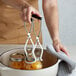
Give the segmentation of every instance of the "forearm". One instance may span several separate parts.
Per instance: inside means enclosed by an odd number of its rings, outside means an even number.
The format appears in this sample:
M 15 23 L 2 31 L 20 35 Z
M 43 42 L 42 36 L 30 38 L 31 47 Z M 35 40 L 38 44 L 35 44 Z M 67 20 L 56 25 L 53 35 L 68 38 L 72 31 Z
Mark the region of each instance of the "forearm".
M 58 24 L 59 26 L 58 21 L 58 11 L 57 4 L 57 0 L 43 0 L 43 10 L 46 23 L 49 31 L 51 35 L 51 37 L 53 41 L 59 38 L 59 29 Z
M 14 7 L 15 8 L 16 8 L 20 10 L 24 7 L 25 7 L 25 8 L 30 6 L 28 2 L 25 0 L 2 0 L 3 2 L 9 5 Z

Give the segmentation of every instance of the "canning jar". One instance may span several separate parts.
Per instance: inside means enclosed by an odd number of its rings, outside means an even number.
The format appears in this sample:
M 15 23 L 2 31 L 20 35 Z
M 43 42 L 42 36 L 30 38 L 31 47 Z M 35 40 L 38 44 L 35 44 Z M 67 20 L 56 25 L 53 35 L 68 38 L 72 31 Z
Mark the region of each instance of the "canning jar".
M 25 69 L 25 65 L 23 64 L 25 64 L 24 59 L 25 58 L 24 54 L 18 53 L 14 53 L 10 55 L 9 62 L 9 67 L 16 69 Z
M 42 62 L 41 61 L 37 61 L 31 64 L 26 63 L 25 59 L 26 59 L 25 55 L 20 53 L 14 53 L 10 55 L 9 62 L 9 67 L 16 69 L 25 70 L 35 70 L 42 69 L 43 65 L 42 67 Z

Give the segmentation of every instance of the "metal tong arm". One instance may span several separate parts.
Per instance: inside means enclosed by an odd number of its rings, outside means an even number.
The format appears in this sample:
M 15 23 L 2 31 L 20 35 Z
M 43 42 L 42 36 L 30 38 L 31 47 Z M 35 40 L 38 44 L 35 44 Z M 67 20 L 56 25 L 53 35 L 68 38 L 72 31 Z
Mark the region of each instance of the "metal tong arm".
M 38 35 L 39 36 L 36 35 L 34 27 L 33 18 L 31 18 L 31 23 L 32 21 L 31 27 L 29 32 L 26 28 L 25 22 L 24 24 L 26 32 L 28 36 L 28 37 L 25 44 L 24 48 L 26 55 L 27 58 L 28 56 L 28 54 L 26 49 L 27 47 L 28 41 L 30 40 L 33 46 L 32 52 L 33 58 L 34 56 L 35 61 L 31 62 L 27 62 L 27 59 L 26 61 L 27 63 L 31 63 L 36 62 L 37 58 L 36 60 L 36 57 L 34 53 L 36 52 L 34 52 L 37 45 L 37 42 L 42 50 L 41 51 L 40 60 L 42 60 L 43 50 L 43 49 L 40 43 L 39 38 L 41 30 L 41 27 Z M 35 45 L 33 42 L 31 37 L 31 33 L 32 29 L 33 29 L 35 37 L 36 37 L 36 40 Z M 40 20 L 42 19 L 42 18 L 34 14 L 31 16 Z

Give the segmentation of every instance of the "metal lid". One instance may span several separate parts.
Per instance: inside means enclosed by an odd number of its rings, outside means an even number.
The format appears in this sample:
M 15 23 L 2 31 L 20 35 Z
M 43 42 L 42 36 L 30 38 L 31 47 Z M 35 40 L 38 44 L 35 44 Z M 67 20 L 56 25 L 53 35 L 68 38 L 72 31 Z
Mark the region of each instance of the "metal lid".
M 29 62 L 34 62 L 35 60 L 35 58 L 31 57 L 26 57 L 26 61 Z
M 13 61 L 18 61 L 19 62 L 24 60 L 24 54 L 18 53 L 14 53 L 10 55 L 10 60 Z

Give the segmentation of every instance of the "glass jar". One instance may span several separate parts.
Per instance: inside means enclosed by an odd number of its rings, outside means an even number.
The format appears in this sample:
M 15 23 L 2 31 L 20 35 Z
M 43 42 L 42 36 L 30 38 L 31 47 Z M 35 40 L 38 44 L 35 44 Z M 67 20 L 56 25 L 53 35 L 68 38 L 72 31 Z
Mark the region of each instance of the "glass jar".
M 29 64 L 26 63 L 26 67 L 25 65 L 26 69 L 27 70 L 35 70 L 42 69 L 43 65 L 42 67 L 42 62 L 40 61 L 36 61 L 35 63 Z
M 26 58 L 24 54 L 18 53 L 14 53 L 10 55 L 9 62 L 9 67 L 16 69 L 25 70 L 35 70 L 42 69 L 42 62 L 41 61 L 37 61 L 31 64 L 26 63 L 25 58 Z
M 25 69 L 25 64 L 24 60 L 25 56 L 22 54 L 18 53 L 14 53 L 10 55 L 9 63 L 9 67 L 16 69 Z

